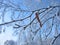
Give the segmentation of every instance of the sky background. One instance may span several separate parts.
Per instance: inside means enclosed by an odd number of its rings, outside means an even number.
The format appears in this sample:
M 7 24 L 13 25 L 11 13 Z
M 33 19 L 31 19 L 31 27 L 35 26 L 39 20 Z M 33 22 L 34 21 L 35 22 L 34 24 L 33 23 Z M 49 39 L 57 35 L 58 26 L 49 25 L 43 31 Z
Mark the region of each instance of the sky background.
M 20 7 L 20 9 L 26 10 L 30 10 L 30 11 L 42 8 L 51 6 L 52 5 L 59 5 L 60 1 L 60 0 L 11 0 L 11 3 L 12 1 L 15 5 Z M 4 45 L 2 44 L 7 40 L 15 40 L 16 41 L 17 40 L 17 36 L 14 36 L 12 35 L 14 31 L 12 27 L 13 26 L 9 27 L 6 27 L 6 32 L 5 33 L 1 33 L 0 36 L 0 45 Z M 6 22 L 11 20 L 9 16 L 10 16 L 11 12 L 11 11 L 5 14 L 6 15 L 5 18 L 6 16 L 5 21 Z M 0 25 L 2 23 L 0 18 Z M 8 0 L 6 0 L 7 2 L 5 3 L 9 3 Z M 16 12 L 16 14 L 17 14 L 17 13 Z M 23 14 L 23 13 L 22 12 L 22 14 Z M 9 14 L 9 15 L 8 16 L 8 14 Z M 26 15 L 27 15 L 27 14 L 26 13 Z M 33 18 L 33 17 L 32 16 L 32 18 Z M 4 27 L 4 26 L 3 25 L 3 27 Z M 1 30 L 1 29 L 0 28 L 0 30 Z M 13 30 L 13 31 L 12 32 L 12 30 Z

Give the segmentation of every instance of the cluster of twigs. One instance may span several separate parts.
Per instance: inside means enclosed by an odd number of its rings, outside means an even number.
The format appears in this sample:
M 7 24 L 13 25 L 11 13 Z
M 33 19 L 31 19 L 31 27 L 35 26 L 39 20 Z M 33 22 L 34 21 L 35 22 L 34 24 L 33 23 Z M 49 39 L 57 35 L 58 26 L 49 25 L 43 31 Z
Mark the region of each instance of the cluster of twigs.
M 38 29 L 36 29 L 36 31 L 34 31 L 33 33 L 37 33 L 44 25 L 48 20 L 52 19 L 52 26 L 50 26 L 51 29 L 50 32 L 45 36 L 48 37 L 52 30 L 52 28 L 54 24 L 53 22 L 55 17 L 56 17 L 56 14 L 54 14 L 54 15 L 48 18 L 46 18 L 45 20 L 42 20 L 45 16 L 50 15 L 48 13 L 54 10 L 55 8 L 60 7 L 59 5 L 58 6 L 50 6 L 46 8 L 41 8 L 41 9 L 33 10 L 34 11 L 24 10 L 18 7 L 17 5 L 14 4 L 15 4 L 9 1 L 8 0 L 9 4 L 5 3 L 3 1 L 0 2 L 0 10 L 1 8 L 4 7 L 4 9 L 2 13 L 2 20 L 3 20 L 3 23 L 0 24 L 0 26 L 7 25 L 7 24 L 10 24 L 16 22 L 18 23 L 18 22 L 21 22 L 27 19 L 32 17 L 33 15 L 35 15 L 35 17 L 34 18 L 32 18 L 32 20 L 30 21 L 30 23 L 27 24 L 27 25 L 23 25 L 23 26 L 21 26 L 20 24 L 17 24 L 15 23 L 15 26 L 13 27 L 15 29 L 17 28 L 17 29 L 21 27 L 23 27 L 25 31 L 27 27 L 31 26 L 34 21 L 37 20 L 37 22 L 35 24 L 37 24 L 39 22 L 40 25 Z M 8 8 L 11 8 L 11 10 L 18 11 L 18 12 L 27 12 L 27 13 L 30 13 L 31 12 L 31 14 L 28 16 L 26 17 L 21 19 L 12 20 L 8 22 L 4 22 L 4 19 L 6 19 L 4 18 L 4 14 L 6 13 L 6 11 Z M 40 17 L 43 12 L 44 15 L 42 15 L 42 17 Z M 59 36 L 55 37 L 55 40 L 53 42 L 53 44 L 57 37 Z M 38 15 L 36 15 L 38 11 L 39 12 Z M 11 4 L 13 4 L 11 5 Z M 38 16 L 36 17 L 36 16 Z M 37 17 L 39 17 L 37 18 Z M 17 26 L 15 27 L 15 26 Z M 46 12 L 46 13 L 45 12 Z M 44 13 L 45 13 L 45 14 Z M 20 16 L 20 15 L 19 15 Z M 31 28 L 31 27 L 30 27 Z M 33 27 L 32 27 L 33 28 Z

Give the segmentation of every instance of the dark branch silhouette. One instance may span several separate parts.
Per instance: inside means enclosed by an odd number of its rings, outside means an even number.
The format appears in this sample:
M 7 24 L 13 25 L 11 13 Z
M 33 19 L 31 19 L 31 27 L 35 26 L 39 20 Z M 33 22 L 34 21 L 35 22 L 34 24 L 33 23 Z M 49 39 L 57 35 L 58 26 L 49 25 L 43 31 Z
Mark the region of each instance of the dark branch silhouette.
M 52 43 L 53 45 L 56 40 L 60 35 L 59 33 L 56 37 L 53 38 L 55 38 Z

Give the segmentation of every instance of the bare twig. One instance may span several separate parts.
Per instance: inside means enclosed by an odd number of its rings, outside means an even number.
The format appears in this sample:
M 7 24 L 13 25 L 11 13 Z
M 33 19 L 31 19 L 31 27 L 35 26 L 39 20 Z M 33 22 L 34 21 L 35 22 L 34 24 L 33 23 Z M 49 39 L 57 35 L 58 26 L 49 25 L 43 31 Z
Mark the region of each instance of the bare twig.
M 60 35 L 60 34 L 58 34 L 53 41 L 52 44 L 53 45 L 56 40 Z

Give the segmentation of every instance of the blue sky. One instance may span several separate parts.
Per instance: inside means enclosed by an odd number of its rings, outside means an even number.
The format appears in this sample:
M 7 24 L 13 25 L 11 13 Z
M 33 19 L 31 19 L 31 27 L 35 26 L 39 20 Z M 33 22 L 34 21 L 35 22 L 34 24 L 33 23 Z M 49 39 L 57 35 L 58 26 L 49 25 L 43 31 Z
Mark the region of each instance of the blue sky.
M 41 8 L 47 7 L 52 5 L 56 5 L 56 4 L 59 5 L 60 2 L 60 0 L 11 0 L 11 2 L 12 2 L 17 5 L 17 6 L 20 7 L 20 9 L 23 9 L 23 10 L 29 10 L 32 11 L 32 10 L 40 9 Z M 8 27 L 6 28 L 6 32 L 1 34 L 0 34 L 0 43 L 1 43 L 1 45 L 3 45 L 3 42 L 6 41 L 8 39 L 8 40 L 15 40 L 16 41 L 17 40 L 17 36 L 13 36 L 12 33 L 15 31 L 12 31 L 13 30 L 12 27 Z M 11 16 L 11 11 L 10 12 L 8 12 L 5 14 L 5 22 L 7 22 L 7 21 L 11 21 L 10 15 Z M 26 12 L 24 15 L 28 16 Z M 26 23 L 29 22 L 29 20 L 25 22 Z M 17 15 L 17 11 L 15 16 Z M 24 13 L 21 13 L 21 15 Z M 1 20 L 0 20 L 0 23 L 1 23 Z M 28 35 L 28 33 L 26 33 Z M 25 31 L 28 32 L 28 31 Z M 6 37 L 7 34 L 7 37 Z M 55 3 L 57 3 L 55 4 Z M 8 14 L 10 14 L 8 15 Z M 33 18 L 33 16 L 32 17 Z M 8 1 L 8 0 L 7 0 Z M 8 2 L 7 3 L 8 3 Z M 30 13 L 29 13 L 30 14 Z M 22 16 L 21 16 L 22 17 Z M 45 27 L 44 27 L 45 28 Z M 28 29 L 28 28 L 27 28 Z

